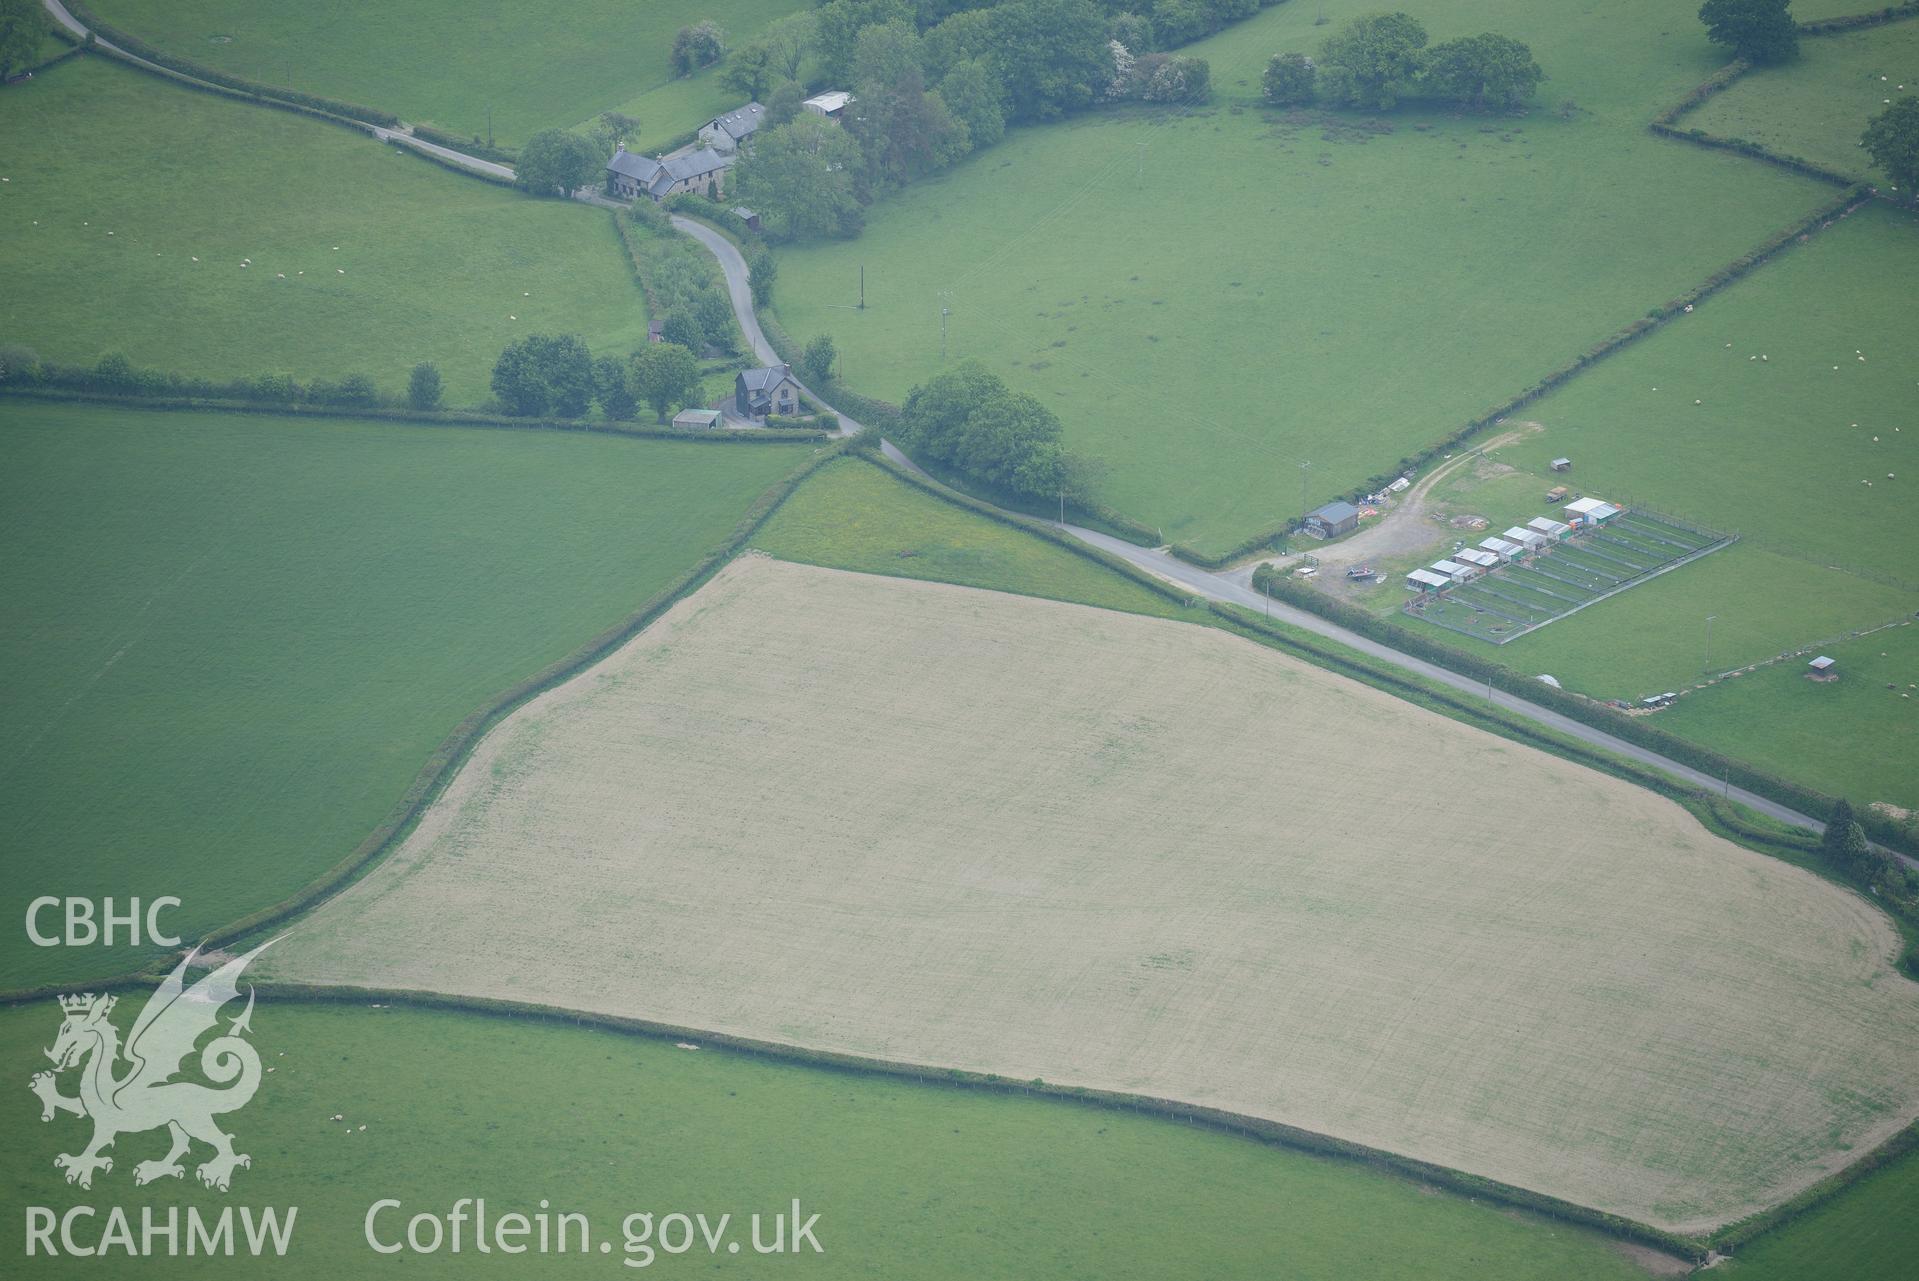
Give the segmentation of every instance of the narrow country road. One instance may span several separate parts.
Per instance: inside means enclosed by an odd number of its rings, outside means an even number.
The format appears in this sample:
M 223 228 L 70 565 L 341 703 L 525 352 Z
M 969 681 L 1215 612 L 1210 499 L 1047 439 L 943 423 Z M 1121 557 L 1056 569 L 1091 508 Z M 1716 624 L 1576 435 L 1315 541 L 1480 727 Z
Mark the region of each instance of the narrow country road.
M 1062 524 L 1065 533 L 1206 599 L 1241 606 L 1342 644 L 1374 658 L 1460 692 L 1485 697 L 1502 708 L 1582 742 L 1658 770 L 1707 792 L 1716 790 L 1759 813 L 1805 830 L 1823 832 L 1821 821 L 1739 787 L 1726 787 L 1720 779 L 1515 695 L 1495 691 L 1453 671 L 1361 635 L 1314 614 L 1256 593 L 1247 583 L 1188 564 L 1163 551 L 1146 548 L 1089 529 Z M 759 324 L 749 286 L 747 265 L 732 241 L 702 223 L 673 214 L 672 226 L 702 244 L 720 264 L 736 317 L 755 358 L 769 365 L 781 362 Z M 361 124 L 375 139 L 408 147 L 477 174 L 512 180 L 512 168 L 416 138 L 405 125 L 397 129 Z M 42 0 L 59 25 L 83 40 L 88 30 L 58 0 Z M 841 435 L 852 436 L 865 428 L 807 388 L 809 397 L 839 418 Z M 882 451 L 890 460 L 919 474 L 926 474 L 889 442 L 882 442 Z M 174 74 L 96 37 L 97 44 L 136 64 Z M 614 207 L 614 203 L 594 193 L 576 193 L 577 200 Z M 1919 859 L 1898 855 L 1909 866 L 1919 869 Z
M 1345 645 L 1374 658 L 1466 694 L 1487 698 L 1500 707 L 1587 744 L 1659 770 L 1703 791 L 1716 791 L 1768 817 L 1814 832 L 1823 832 L 1823 822 L 1740 787 L 1727 787 L 1722 780 L 1545 707 L 1502 691 L 1491 691 L 1477 681 L 1349 630 L 1308 611 L 1266 597 L 1230 577 L 1199 568 L 1159 550 L 1148 549 L 1090 529 L 1067 525 L 1061 528 L 1078 539 L 1209 600 L 1239 605 Z M 756 358 L 771 365 L 780 359 L 765 338 L 754 311 L 745 261 L 730 240 L 701 223 L 674 215 L 673 225 L 705 246 L 720 263 L 740 326 Z M 924 475 L 906 456 L 887 442 L 882 449 L 889 459 Z M 863 429 L 854 419 L 840 413 L 841 433 L 851 435 Z M 826 410 L 833 407 L 809 389 L 808 394 Z M 1919 861 L 1900 855 L 1910 866 L 1919 867 Z

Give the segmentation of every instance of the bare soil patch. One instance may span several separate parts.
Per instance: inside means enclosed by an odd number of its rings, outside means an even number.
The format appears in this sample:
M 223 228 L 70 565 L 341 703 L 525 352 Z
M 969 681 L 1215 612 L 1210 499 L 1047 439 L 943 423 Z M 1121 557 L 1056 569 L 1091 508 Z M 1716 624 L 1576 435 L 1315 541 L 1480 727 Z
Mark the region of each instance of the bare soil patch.
M 501 723 L 390 861 L 310 917 L 265 959 L 279 976 L 553 1003 L 834 1051 L 1173 1097 L 1281 1121 L 1491 1177 L 1676 1230 L 1704 1229 L 1770 1205 L 1857 1156 L 1919 1112 L 1919 989 L 1890 966 L 1898 940 L 1890 921 L 1858 896 L 1712 836 L 1659 796 L 1475 730 L 1213 629 L 1004 594 L 749 559 L 737 562 L 619 652 Z

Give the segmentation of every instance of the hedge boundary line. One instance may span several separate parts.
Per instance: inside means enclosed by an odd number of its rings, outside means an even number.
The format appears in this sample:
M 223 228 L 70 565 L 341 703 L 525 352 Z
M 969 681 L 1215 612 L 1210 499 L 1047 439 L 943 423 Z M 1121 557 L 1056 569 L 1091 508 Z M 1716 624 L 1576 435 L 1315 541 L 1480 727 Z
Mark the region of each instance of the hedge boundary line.
M 1441 642 L 1334 599 L 1282 575 L 1268 575 L 1255 589 L 1372 639 L 1543 706 L 1626 741 L 1668 757 L 1810 815 L 1824 818 L 1838 800 L 1814 788 L 1779 777 L 1741 760 L 1724 755 L 1637 718 L 1622 715 L 1598 701 L 1553 688 L 1510 667 Z M 1876 840 L 1902 849 L 1909 844 L 1900 829 L 1870 810 L 1862 810 L 1855 816 Z
M 1516 1186 L 1280 1122 L 1173 1099 L 907 1062 L 805 1047 L 628 1016 L 565 1009 L 533 1003 L 401 989 L 302 984 L 271 980 L 258 983 L 258 990 L 273 999 L 328 1004 L 362 1004 L 368 1001 L 500 1018 L 531 1018 L 659 1041 L 696 1041 L 705 1047 L 817 1069 L 1001 1094 L 1023 1094 L 1116 1111 L 1125 1110 L 1198 1126 L 1328 1158 L 1351 1161 L 1443 1187 L 1456 1194 L 1479 1197 L 1635 1240 L 1698 1262 L 1707 1257 L 1707 1248 L 1696 1240 Z
M 1677 121 L 1746 76 L 1755 67 L 1749 61 L 1737 58 L 1655 117 L 1648 126 L 1654 134 L 1714 149 L 1725 150 L 1780 167 L 1803 176 L 1841 186 L 1851 186 L 1862 181 L 1853 176 L 1798 157 L 1784 154 L 1747 139 L 1715 134 L 1696 128 L 1680 128 Z M 1902 5 L 1861 14 L 1842 16 L 1799 25 L 1800 34 L 1817 37 L 1865 29 L 1919 16 L 1919 0 L 1908 0 Z
M 69 12 L 99 37 L 129 54 L 185 77 L 223 88 L 244 97 L 276 102 L 297 109 L 366 124 L 397 128 L 401 123 L 398 116 L 382 110 L 284 87 L 248 80 L 165 51 L 98 18 L 82 0 L 64 0 Z
M 1874 196 L 1869 186 L 1848 181 L 1847 190 L 1705 278 L 1701 283 L 1655 308 L 1511 397 L 1474 418 L 1438 442 L 1403 460 L 1392 473 L 1381 473 L 1345 493 L 1350 498 L 1380 489 L 1399 476 L 1412 474 L 1443 453 L 1463 447 L 1470 438 L 1539 399 L 1584 370 L 1652 332 L 1698 302 L 1737 281 L 1830 220 L 1844 216 Z M 1215 555 L 1179 542 L 1169 548 L 1172 554 L 1202 568 L 1216 570 L 1275 544 L 1303 519 L 1303 513 L 1246 538 L 1224 553 Z
M 510 166 L 517 166 L 520 154 L 514 149 L 480 143 L 477 138 L 463 138 L 451 131 L 429 123 L 416 122 L 408 126 L 413 137 L 481 159 Z
M 376 827 L 348 855 L 293 894 L 210 932 L 199 941 L 198 948 L 215 948 L 278 924 L 332 896 L 389 852 L 453 776 L 482 737 L 519 706 L 579 673 L 628 641 L 730 561 L 760 527 L 811 473 L 844 451 L 840 446 L 816 452 L 766 489 L 752 503 L 726 538 L 627 616 L 566 655 L 497 694 L 462 720 L 429 756 L 405 792 Z M 164 958 L 140 970 L 91 982 L 94 989 L 150 982 L 159 967 L 178 963 Z M 0 992 L 0 1007 L 73 990 L 71 982 Z
M 186 397 L 117 396 L 106 393 L 0 384 L 0 399 L 15 398 L 63 403 L 87 403 L 160 412 L 196 412 L 239 413 L 292 418 L 363 420 L 425 426 L 479 427 L 492 429 L 593 434 L 711 444 L 752 445 L 818 443 L 832 438 L 825 430 L 765 429 L 741 430 L 676 429 L 672 426 L 582 419 L 525 418 L 465 411 L 429 411 L 371 406 L 309 405 Z
M 1154 575 L 1121 558 L 1085 542 L 1045 522 L 1000 508 L 956 489 L 912 467 L 906 467 L 877 452 L 857 451 L 855 456 L 861 456 L 900 480 L 941 500 L 1004 525 L 1033 535 L 1123 576 L 1182 608 L 1195 608 L 1204 604 L 1201 598 Z

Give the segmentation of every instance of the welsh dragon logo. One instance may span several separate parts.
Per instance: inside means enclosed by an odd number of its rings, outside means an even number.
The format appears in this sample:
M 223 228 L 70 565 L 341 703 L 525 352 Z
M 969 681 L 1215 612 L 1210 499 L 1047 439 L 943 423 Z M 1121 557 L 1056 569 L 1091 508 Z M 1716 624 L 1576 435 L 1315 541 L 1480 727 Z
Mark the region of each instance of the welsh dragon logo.
M 233 1136 L 223 1132 L 214 1118 L 240 1109 L 253 1098 L 263 1075 L 258 1053 L 243 1037 L 249 1031 L 254 997 L 250 986 L 244 1011 L 200 1050 L 200 1072 L 221 1089 L 176 1078 L 202 1037 L 217 1027 L 220 1009 L 238 996 L 238 976 L 270 942 L 211 971 L 188 989 L 184 977 L 198 950 L 190 953 L 147 1000 L 123 1045 L 110 1017 L 118 1001 L 112 995 L 71 995 L 59 997 L 63 1021 L 53 1047 L 45 1052 L 55 1066 L 32 1077 L 31 1090 L 41 1099 L 43 1123 L 63 1112 L 93 1120 L 93 1138 L 79 1154 L 63 1153 L 54 1159 L 68 1182 L 89 1189 L 95 1171 L 112 1172 L 113 1160 L 102 1153 L 121 1135 L 166 1127 L 172 1144 L 164 1158 L 139 1162 L 134 1169 L 136 1185 L 185 1174 L 181 1161 L 195 1139 L 215 1149 L 211 1158 L 196 1168 L 201 1183 L 226 1192 L 235 1168 L 250 1165 L 250 1157 L 233 1149 Z M 60 1094 L 57 1073 L 80 1068 L 78 1096 Z

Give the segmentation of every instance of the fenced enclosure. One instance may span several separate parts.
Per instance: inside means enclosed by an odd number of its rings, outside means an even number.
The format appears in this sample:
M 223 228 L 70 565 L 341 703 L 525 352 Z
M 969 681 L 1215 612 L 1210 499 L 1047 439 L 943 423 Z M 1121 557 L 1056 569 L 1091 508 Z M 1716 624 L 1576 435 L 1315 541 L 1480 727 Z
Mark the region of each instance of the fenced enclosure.
M 1496 644 L 1508 642 L 1736 541 L 1737 536 L 1709 530 L 1677 518 L 1635 507 L 1600 526 L 1578 532 L 1522 560 L 1504 564 L 1477 577 L 1407 603 L 1407 612 L 1446 628 Z

